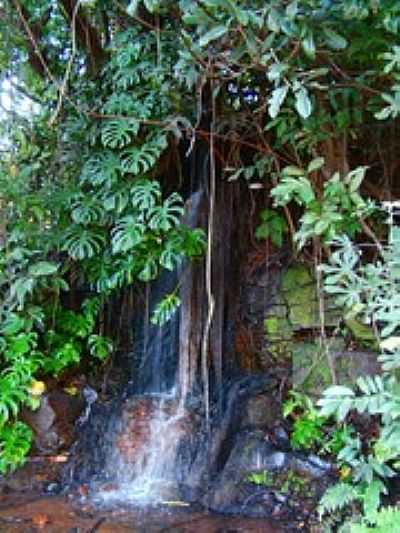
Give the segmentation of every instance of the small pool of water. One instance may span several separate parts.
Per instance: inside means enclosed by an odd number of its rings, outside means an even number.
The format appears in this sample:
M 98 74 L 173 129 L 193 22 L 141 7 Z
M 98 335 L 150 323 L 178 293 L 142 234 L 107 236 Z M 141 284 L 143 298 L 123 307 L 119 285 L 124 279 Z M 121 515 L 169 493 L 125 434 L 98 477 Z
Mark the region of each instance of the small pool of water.
M 289 531 L 299 531 L 303 528 L 297 524 L 296 529 L 279 525 L 264 519 L 247 518 L 216 515 L 186 507 L 178 502 L 174 502 L 160 507 L 103 509 L 84 502 L 78 502 L 71 498 L 58 496 L 43 497 L 25 494 L 16 495 L 1 495 L 0 500 L 0 533 L 34 533 L 43 531 L 47 533 L 197 533 L 279 533 Z

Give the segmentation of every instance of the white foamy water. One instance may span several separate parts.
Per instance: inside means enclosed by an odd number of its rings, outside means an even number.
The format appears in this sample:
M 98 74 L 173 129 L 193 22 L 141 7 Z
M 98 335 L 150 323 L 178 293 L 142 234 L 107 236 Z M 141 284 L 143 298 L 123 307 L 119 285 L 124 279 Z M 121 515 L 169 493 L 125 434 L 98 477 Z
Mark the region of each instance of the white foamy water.
M 116 429 L 115 439 L 106 466 L 106 472 L 110 482 L 99 488 L 95 495 L 95 499 L 107 503 L 121 502 L 141 505 L 163 503 L 179 499 L 176 468 L 179 446 L 188 429 L 187 414 L 179 402 L 171 397 L 144 396 L 131 399 L 126 402 L 121 418 Z

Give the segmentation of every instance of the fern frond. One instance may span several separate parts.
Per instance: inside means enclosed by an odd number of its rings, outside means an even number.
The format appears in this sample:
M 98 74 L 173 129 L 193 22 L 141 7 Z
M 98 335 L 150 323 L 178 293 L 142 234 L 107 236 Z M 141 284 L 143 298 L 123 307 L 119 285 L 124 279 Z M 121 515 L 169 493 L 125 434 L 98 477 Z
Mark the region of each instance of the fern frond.
M 358 522 L 347 522 L 340 531 L 345 530 L 351 533 L 400 533 L 400 509 L 397 507 L 388 506 L 381 509 L 374 515 L 373 520 Z
M 347 483 L 340 482 L 327 489 L 320 501 L 318 508 L 320 519 L 326 513 L 331 513 L 344 508 L 355 500 L 359 500 L 360 496 L 357 488 Z

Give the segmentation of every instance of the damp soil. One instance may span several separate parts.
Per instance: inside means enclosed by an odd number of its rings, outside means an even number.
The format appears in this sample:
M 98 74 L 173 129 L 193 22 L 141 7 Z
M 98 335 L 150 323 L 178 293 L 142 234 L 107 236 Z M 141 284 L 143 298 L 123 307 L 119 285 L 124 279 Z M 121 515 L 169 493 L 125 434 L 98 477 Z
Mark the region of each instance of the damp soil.
M 30 494 L 8 494 L 0 497 L 0 533 L 34 533 L 38 532 L 55 533 L 159 533 L 163 532 L 186 533 L 283 533 L 287 531 L 308 531 L 301 524 L 297 524 L 295 528 L 274 523 L 264 519 L 253 519 L 212 514 L 191 508 L 176 508 L 167 506 L 155 508 L 145 508 L 137 509 L 131 508 L 111 510 L 104 510 L 97 508 L 86 502 L 80 502 L 67 496 L 45 496 Z

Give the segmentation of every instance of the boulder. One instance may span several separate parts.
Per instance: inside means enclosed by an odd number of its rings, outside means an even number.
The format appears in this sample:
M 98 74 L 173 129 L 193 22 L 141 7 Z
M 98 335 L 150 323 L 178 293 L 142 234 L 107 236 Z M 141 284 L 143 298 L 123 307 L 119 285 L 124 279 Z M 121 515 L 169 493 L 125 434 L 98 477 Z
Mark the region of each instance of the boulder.
M 296 512 L 302 507 L 306 508 L 303 503 L 309 501 L 309 509 L 314 508 L 323 490 L 331 480 L 331 476 L 333 472 L 331 465 L 314 455 L 308 456 L 289 451 L 287 447 L 283 449 L 277 447 L 267 435 L 261 430 L 247 430 L 238 434 L 226 464 L 214 481 L 202 500 L 203 505 L 213 511 L 225 513 L 238 513 L 252 517 L 270 516 L 278 513 L 280 517 Z
M 53 454 L 70 447 L 75 438 L 75 423 L 84 408 L 85 402 L 79 395 L 73 396 L 63 391 L 56 390 L 45 394 L 41 397 L 39 409 L 33 410 L 24 407 L 21 414 L 21 418 L 25 422 L 33 429 L 34 435 L 34 449 L 41 454 Z

